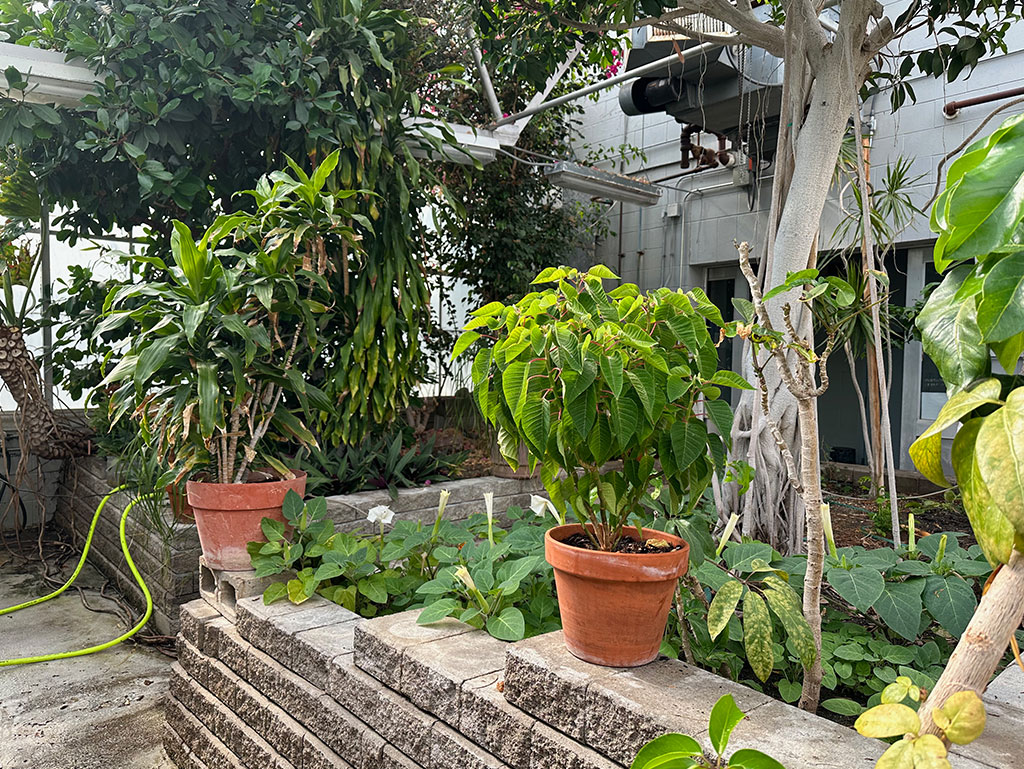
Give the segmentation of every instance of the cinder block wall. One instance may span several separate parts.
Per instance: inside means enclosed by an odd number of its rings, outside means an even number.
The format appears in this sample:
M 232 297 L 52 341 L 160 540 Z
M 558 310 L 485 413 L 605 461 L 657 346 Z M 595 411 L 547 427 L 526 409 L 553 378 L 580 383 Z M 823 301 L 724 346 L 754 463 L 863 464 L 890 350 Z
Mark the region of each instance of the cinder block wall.
M 710 751 L 707 723 L 713 703 L 728 692 L 748 715 L 733 732 L 730 749 L 757 748 L 776 758 L 788 769 L 872 769 L 886 746 L 844 727 L 682 662 L 664 659 L 635 670 L 597 667 L 578 660 L 566 652 L 560 631 L 509 645 L 452 619 L 420 628 L 415 611 L 365 621 L 320 598 L 297 607 L 284 603 L 267 607 L 252 597 L 237 602 L 237 624 L 232 624 L 209 604 L 198 600 L 183 607 L 178 662 L 173 668 L 164 737 L 167 752 L 180 769 L 247 766 L 300 769 L 624 769 L 646 741 L 670 731 L 689 733 Z M 990 730 L 976 745 L 956 749 L 955 765 L 972 769 L 1019 766 L 1008 704 L 989 701 Z
M 368 510 L 377 505 L 389 505 L 399 518 L 432 521 L 436 513 L 440 491 L 445 488 L 452 493 L 444 516 L 450 520 L 463 520 L 475 511 L 483 511 L 483 491 L 494 491 L 495 511 L 500 514 L 513 505 L 529 506 L 530 494 L 542 490 L 539 480 L 519 480 L 487 476 L 401 490 L 393 501 L 386 490 L 328 497 L 328 512 L 340 530 L 353 531 L 366 529 Z M 138 507 L 129 516 L 126 530 L 131 554 L 153 596 L 154 610 L 152 625 L 159 634 L 174 635 L 178 632 L 179 606 L 198 597 L 200 588 L 199 541 L 194 524 L 174 523 L 167 537 L 159 533 Z M 113 486 L 108 476 L 105 458 L 87 457 L 69 462 L 60 485 L 54 517 L 57 526 L 69 534 L 76 546 L 83 546 L 96 507 Z M 116 585 L 119 591 L 141 615 L 145 604 L 143 596 L 129 570 L 120 546 L 118 528 L 121 515 L 130 498 L 127 494 L 117 494 L 109 501 L 100 518 L 88 559 Z

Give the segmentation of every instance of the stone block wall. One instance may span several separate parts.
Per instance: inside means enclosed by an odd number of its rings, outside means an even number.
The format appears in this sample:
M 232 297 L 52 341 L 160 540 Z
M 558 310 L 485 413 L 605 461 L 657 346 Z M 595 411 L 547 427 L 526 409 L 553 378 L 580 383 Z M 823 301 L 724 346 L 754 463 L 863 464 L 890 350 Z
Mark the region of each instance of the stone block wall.
M 154 610 L 152 625 L 159 634 L 174 635 L 178 632 L 179 606 L 199 596 L 201 587 L 199 558 L 200 546 L 194 523 L 167 524 L 166 534 L 161 534 L 137 507 L 129 516 L 126 529 L 131 554 L 153 596 Z M 502 513 L 511 505 L 528 506 L 530 495 L 541 489 L 539 480 L 516 480 L 489 476 L 435 484 L 431 486 L 401 490 L 393 502 L 386 490 L 328 497 L 328 513 L 340 530 L 357 531 L 366 528 L 366 513 L 375 505 L 390 505 L 398 517 L 432 521 L 436 513 L 440 489 L 447 489 L 452 493 L 445 515 L 448 520 L 463 520 L 475 511 L 483 511 L 483 491 L 493 491 L 495 495 L 495 512 Z M 70 463 L 57 495 L 55 522 L 79 547 L 83 546 L 96 507 L 113 486 L 108 476 L 106 460 L 100 457 L 85 457 Z M 119 540 L 118 527 L 121 514 L 131 498 L 126 494 L 116 494 L 108 503 L 98 523 L 88 559 L 114 583 L 121 594 L 141 613 L 145 604 L 143 596 L 125 562 Z M 171 520 L 168 510 L 164 519 Z
M 508 645 L 455 620 L 417 627 L 415 611 L 366 621 L 319 598 L 297 607 L 285 603 L 265 607 L 259 599 L 243 599 L 236 603 L 237 621 L 234 625 L 203 601 L 183 606 L 178 661 L 173 670 L 164 740 L 168 753 L 181 769 L 220 769 L 226 767 L 313 769 L 624 769 L 646 741 L 669 731 L 689 733 L 710 750 L 706 725 L 712 705 L 722 694 L 731 693 L 748 716 L 734 731 L 732 748 L 753 747 L 773 755 L 789 769 L 871 769 L 886 746 L 836 724 L 684 663 L 666 659 L 634 670 L 602 668 L 579 661 L 566 652 L 559 632 Z M 1022 766 L 1017 749 L 1001 748 L 997 737 L 962 751 L 955 764 L 959 769 L 1010 768 Z

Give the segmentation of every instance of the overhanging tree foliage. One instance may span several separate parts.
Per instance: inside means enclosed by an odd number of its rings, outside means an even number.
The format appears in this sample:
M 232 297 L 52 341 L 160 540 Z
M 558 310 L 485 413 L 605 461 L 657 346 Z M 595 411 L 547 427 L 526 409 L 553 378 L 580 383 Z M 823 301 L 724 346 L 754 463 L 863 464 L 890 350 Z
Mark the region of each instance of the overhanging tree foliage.
M 165 253 L 173 219 L 184 221 L 196 235 L 218 215 L 251 204 L 233 193 L 252 188 L 259 176 L 283 165 L 286 152 L 310 171 L 336 147 L 342 149 L 335 184 L 362 192 L 349 218 L 362 237 L 363 252 L 357 256 L 342 244 L 328 254 L 331 267 L 326 273 L 337 307 L 319 368 L 311 373 L 336 407 L 319 412 L 318 433 L 329 442 L 354 442 L 374 425 L 390 420 L 405 403 L 417 372 L 418 333 L 426 318 L 427 289 L 421 261 L 421 222 L 416 212 L 444 191 L 413 153 L 441 142 L 428 136 L 415 120 L 434 116 L 427 94 L 460 70 L 439 68 L 429 57 L 435 23 L 382 3 L 321 0 L 310 2 L 237 3 L 221 0 L 186 5 L 170 0 L 140 2 L 55 2 L 41 9 L 17 4 L 0 5 L 0 29 L 14 42 L 55 49 L 82 58 L 104 76 L 82 106 L 61 109 L 9 100 L 0 101 L 0 144 L 13 145 L 28 163 L 48 204 L 65 210 L 55 221 L 57 236 L 70 240 L 140 226 L 149 231 L 153 253 Z M 8 83 L 18 86 L 27 74 L 7 70 Z

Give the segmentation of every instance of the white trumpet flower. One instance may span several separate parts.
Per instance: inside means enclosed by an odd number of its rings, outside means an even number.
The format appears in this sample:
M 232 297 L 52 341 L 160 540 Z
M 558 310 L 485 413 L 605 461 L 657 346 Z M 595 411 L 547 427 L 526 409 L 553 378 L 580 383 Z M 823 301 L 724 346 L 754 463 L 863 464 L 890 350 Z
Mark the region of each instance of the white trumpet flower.
M 372 523 L 391 524 L 395 514 L 388 506 L 379 505 L 369 509 L 367 516 L 367 520 Z

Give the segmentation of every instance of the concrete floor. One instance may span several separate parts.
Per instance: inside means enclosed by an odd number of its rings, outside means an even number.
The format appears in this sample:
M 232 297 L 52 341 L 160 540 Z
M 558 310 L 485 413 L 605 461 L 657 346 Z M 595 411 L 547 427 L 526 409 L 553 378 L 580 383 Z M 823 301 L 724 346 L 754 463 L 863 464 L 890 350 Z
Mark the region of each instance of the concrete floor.
M 152 648 L 123 644 L 102 652 L 72 659 L 0 668 L 0 769 L 31 767 L 37 769 L 174 769 L 161 747 L 162 704 L 172 660 Z M 77 591 L 69 590 L 54 600 L 0 618 L 0 660 L 83 648 L 110 640 L 124 632 L 124 625 L 112 614 L 91 612 L 84 607 Z M 0 607 L 17 604 L 53 590 L 42 578 L 43 566 L 38 559 L 13 558 L 0 547 Z M 103 584 L 103 578 L 87 565 L 75 584 L 98 587 Z M 85 592 L 91 606 L 114 605 L 91 590 Z M 73 571 L 74 561 L 66 567 L 64 579 Z

